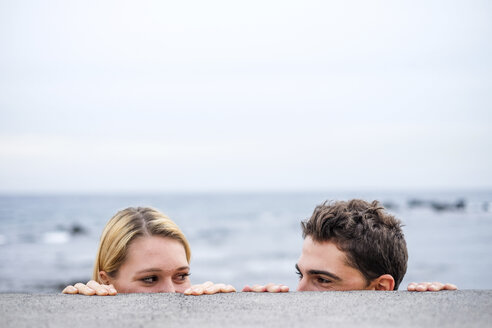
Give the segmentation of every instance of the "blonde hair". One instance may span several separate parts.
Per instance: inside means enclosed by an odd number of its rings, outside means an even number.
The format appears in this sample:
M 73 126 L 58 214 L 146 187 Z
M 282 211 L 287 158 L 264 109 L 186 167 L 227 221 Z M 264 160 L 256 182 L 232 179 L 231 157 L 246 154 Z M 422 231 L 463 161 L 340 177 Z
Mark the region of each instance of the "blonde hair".
M 182 243 L 185 250 L 188 263 L 190 262 L 191 252 L 190 247 L 183 233 L 175 223 L 165 215 L 154 209 L 146 207 L 139 207 L 124 209 L 115 214 L 107 223 L 102 233 L 93 271 L 93 280 L 102 283 L 100 279 L 99 272 L 104 271 L 110 276 L 114 277 L 121 266 L 125 261 L 129 245 L 132 241 L 141 236 L 160 236 L 174 239 Z

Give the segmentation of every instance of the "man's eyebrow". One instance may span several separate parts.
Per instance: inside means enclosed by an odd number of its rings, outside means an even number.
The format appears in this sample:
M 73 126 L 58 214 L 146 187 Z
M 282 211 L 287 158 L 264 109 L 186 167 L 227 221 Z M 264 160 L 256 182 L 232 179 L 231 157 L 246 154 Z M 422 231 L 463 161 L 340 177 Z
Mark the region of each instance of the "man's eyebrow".
M 156 272 L 161 272 L 165 271 L 159 268 L 149 268 L 137 272 L 137 274 L 145 273 Z M 168 271 L 180 271 L 189 270 L 189 266 L 183 266 L 176 269 L 170 270 Z
M 324 275 L 329 277 L 337 281 L 341 281 L 342 279 L 336 275 L 330 272 L 321 270 L 310 270 L 309 269 L 308 274 L 313 275 Z
M 307 271 L 307 274 L 312 275 L 324 275 L 329 277 L 332 279 L 337 281 L 341 281 L 342 279 L 333 273 L 327 271 L 311 269 Z M 299 272 L 301 271 L 297 263 L 295 266 L 296 268 Z

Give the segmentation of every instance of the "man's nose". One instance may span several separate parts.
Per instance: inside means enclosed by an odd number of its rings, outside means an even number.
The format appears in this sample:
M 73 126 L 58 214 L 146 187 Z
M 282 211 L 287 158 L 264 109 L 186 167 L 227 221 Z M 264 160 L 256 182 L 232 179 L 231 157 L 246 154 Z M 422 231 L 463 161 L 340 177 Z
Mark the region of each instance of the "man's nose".
M 299 281 L 299 283 L 297 287 L 297 291 L 306 291 L 307 289 L 307 279 L 301 278 Z
M 175 286 L 174 285 L 171 279 L 166 279 L 159 285 L 159 289 L 158 292 L 161 293 L 172 293 L 176 292 Z

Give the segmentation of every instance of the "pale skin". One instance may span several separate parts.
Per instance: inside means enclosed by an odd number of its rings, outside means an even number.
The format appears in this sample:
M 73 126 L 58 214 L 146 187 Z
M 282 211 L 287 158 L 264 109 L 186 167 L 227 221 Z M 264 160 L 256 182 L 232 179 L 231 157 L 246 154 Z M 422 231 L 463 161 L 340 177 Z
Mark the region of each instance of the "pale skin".
M 130 244 L 126 258 L 118 270 L 117 274 L 113 276 L 104 271 L 99 272 L 100 283 L 92 280 L 85 284 L 79 283 L 65 288 L 62 293 L 71 294 L 96 295 L 102 296 L 115 295 L 119 293 L 170 293 L 175 292 L 187 295 L 197 295 L 235 292 L 234 286 L 207 282 L 197 285 L 191 285 L 189 274 L 190 270 L 184 247 L 179 241 L 169 238 L 158 236 L 138 237 Z
M 307 236 L 304 241 L 301 255 L 296 266 L 297 272 L 299 276 L 299 283 L 296 291 L 336 291 L 359 290 L 393 290 L 395 285 L 394 278 L 388 274 L 384 274 L 373 280 L 368 283 L 360 271 L 349 265 L 344 252 L 339 249 L 335 243 L 330 241 L 320 242 L 313 241 L 311 237 Z M 422 292 L 426 291 L 457 290 L 456 286 L 452 284 L 444 284 L 437 282 L 432 283 L 427 282 L 423 283 L 410 283 L 407 290 Z M 243 292 L 286 292 L 289 290 L 287 286 L 275 284 L 269 284 L 264 286 L 260 285 L 249 286 L 245 286 Z

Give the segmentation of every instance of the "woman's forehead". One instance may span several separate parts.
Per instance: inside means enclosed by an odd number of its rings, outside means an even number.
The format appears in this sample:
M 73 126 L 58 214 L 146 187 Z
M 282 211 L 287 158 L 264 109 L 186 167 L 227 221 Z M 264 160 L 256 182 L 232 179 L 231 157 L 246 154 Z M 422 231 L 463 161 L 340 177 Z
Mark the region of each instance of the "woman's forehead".
M 168 265 L 180 267 L 188 264 L 184 247 L 181 242 L 168 237 L 154 236 L 144 236 L 136 239 L 129 245 L 127 257 L 125 262 L 137 264 L 138 263 L 144 263 L 158 265 L 162 268 L 162 264 L 168 264 Z

